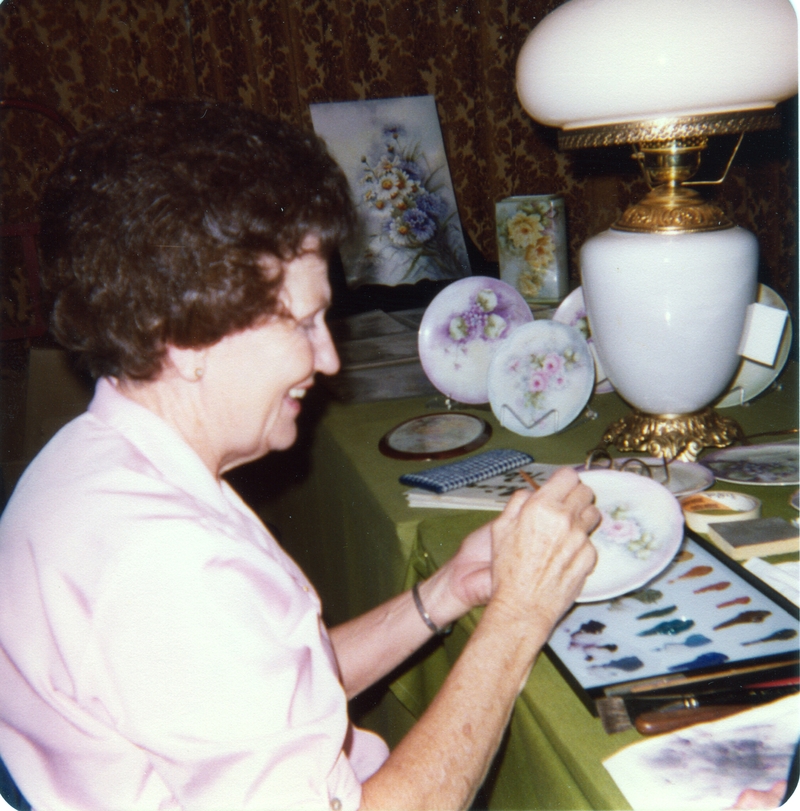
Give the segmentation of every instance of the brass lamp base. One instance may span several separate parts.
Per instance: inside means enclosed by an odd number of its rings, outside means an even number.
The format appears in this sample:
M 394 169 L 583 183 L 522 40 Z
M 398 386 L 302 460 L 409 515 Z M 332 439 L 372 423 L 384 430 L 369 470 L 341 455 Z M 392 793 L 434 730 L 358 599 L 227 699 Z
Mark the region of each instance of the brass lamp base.
M 637 410 L 615 422 L 606 429 L 602 441 L 603 446 L 612 445 L 622 452 L 643 452 L 651 456 L 682 461 L 694 461 L 702 449 L 709 447 L 726 447 L 743 438 L 745 433 L 735 420 L 721 415 L 712 408 L 707 408 L 699 412 L 689 414 L 667 415 L 646 414 Z

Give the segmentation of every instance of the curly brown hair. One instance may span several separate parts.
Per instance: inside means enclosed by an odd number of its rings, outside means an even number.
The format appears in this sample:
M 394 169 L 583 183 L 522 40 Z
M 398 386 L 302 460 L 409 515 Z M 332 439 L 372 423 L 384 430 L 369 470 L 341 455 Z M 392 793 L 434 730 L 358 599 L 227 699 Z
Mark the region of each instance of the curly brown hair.
M 233 104 L 201 101 L 164 101 L 151 103 L 81 133 L 50 177 L 42 196 L 40 248 L 43 282 L 54 297 L 52 330 L 61 344 L 75 353 L 93 376 L 113 376 L 144 380 L 155 378 L 161 369 L 167 346 L 198 347 L 209 345 L 278 311 L 278 296 L 283 280 L 283 265 L 299 253 L 307 235 L 318 236 L 323 254 L 328 257 L 352 229 L 353 211 L 346 178 L 317 136 Z M 263 263 L 264 255 L 279 258 L 279 263 Z

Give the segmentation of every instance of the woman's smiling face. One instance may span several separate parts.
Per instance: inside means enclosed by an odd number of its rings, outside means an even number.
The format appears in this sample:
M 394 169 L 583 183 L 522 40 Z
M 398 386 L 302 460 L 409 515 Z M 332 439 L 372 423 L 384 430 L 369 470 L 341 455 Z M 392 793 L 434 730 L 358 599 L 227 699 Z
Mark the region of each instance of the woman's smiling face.
M 306 241 L 304 251 L 285 265 L 283 287 L 279 298 L 285 313 L 271 316 L 264 322 L 249 329 L 226 336 L 208 349 L 201 385 L 205 419 L 213 421 L 219 460 L 218 474 L 272 451 L 286 449 L 294 443 L 297 435 L 296 419 L 301 409 L 300 402 L 312 385 L 317 371 L 331 376 L 339 370 L 339 360 L 324 318 L 331 299 L 327 262 L 317 250 L 315 241 Z

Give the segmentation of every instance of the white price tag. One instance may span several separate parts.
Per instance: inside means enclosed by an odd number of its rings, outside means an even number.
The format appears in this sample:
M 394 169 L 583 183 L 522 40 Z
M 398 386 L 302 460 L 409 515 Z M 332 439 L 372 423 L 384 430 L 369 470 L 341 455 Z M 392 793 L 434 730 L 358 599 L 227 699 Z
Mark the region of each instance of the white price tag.
M 744 328 L 738 351 L 740 355 L 750 360 L 769 366 L 773 365 L 778 351 L 788 315 L 786 311 L 758 303 L 752 303 L 747 309 Z

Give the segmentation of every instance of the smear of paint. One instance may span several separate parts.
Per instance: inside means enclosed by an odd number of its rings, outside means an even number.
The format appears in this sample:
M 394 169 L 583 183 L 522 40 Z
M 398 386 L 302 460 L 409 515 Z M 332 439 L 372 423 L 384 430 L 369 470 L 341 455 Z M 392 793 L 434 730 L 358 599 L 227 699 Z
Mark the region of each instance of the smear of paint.
M 655 589 L 647 588 L 632 593 L 628 596 L 645 604 L 651 604 L 656 602 L 663 597 L 663 593 L 660 591 Z
M 589 644 L 582 646 L 585 654 L 585 661 L 594 661 L 594 656 L 589 651 L 593 649 L 600 650 L 606 650 L 610 652 L 614 652 L 618 649 L 618 645 L 612 643 L 612 644 L 599 645 Z
M 569 648 L 582 647 L 586 647 L 578 637 L 581 635 L 596 635 L 601 633 L 606 628 L 605 624 L 596 620 L 589 620 L 581 625 L 578 629 L 570 635 Z M 589 646 L 595 646 L 592 642 Z
M 690 619 L 682 620 L 676 619 L 660 623 L 652 628 L 638 633 L 639 636 L 664 635 L 674 635 L 682 632 L 694 626 L 694 621 Z
M 593 665 L 592 668 L 606 668 L 622 670 L 627 672 L 631 672 L 639 669 L 645 665 L 637 656 L 628 656 L 600 665 Z
M 775 632 L 768 636 L 763 638 L 742 643 L 744 646 L 773 641 L 787 640 L 796 637 L 798 634 L 797 630 L 787 628 Z
M 693 660 L 669 667 L 669 671 L 677 671 L 705 667 L 723 663 L 728 660 L 728 656 L 722 653 L 716 652 L 709 652 L 700 655 Z
M 673 612 L 677 609 L 677 606 L 673 605 L 662 609 L 653 610 L 642 614 L 637 617 L 639 620 L 665 616 Z
M 579 633 L 598 634 L 606 627 L 604 623 L 594 620 L 590 620 L 587 622 L 583 623 L 577 631 L 572 634 L 573 637 Z
M 714 630 L 730 627 L 739 624 L 758 623 L 762 622 L 766 617 L 770 616 L 772 612 L 765 610 L 751 610 L 742 612 L 735 617 L 714 627 Z
M 684 562 L 693 558 L 695 554 L 688 550 L 684 549 L 675 557 L 675 562 Z
M 718 608 L 722 608 L 729 607 L 735 605 L 745 605 L 750 603 L 751 599 L 749 596 L 742 596 L 722 603 L 715 606 Z
M 664 650 L 669 647 L 677 646 L 698 647 L 709 643 L 712 641 L 701 634 L 692 634 L 685 641 L 668 643 L 658 650 Z
M 695 647 L 710 643 L 712 641 L 701 634 L 693 634 L 688 637 L 682 644 L 683 644 L 689 647 Z M 677 643 L 671 643 L 674 644 L 679 644 Z
M 727 589 L 732 584 L 728 581 L 723 581 L 695 590 L 694 593 L 697 594 L 702 593 L 710 591 L 721 591 Z
M 678 578 L 676 579 L 689 579 L 704 576 L 713 571 L 713 567 L 706 565 L 700 565 L 692 568 Z

